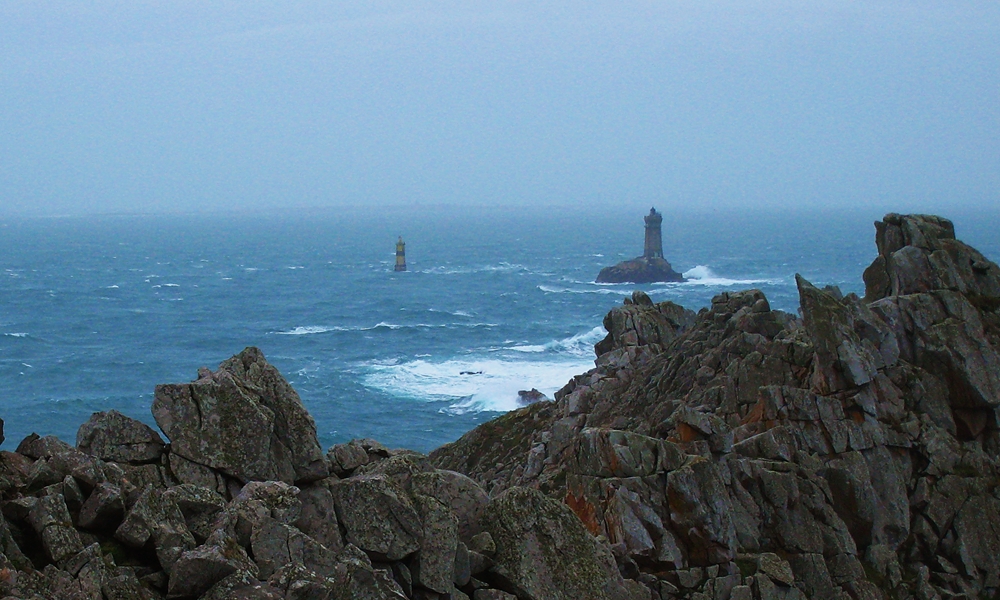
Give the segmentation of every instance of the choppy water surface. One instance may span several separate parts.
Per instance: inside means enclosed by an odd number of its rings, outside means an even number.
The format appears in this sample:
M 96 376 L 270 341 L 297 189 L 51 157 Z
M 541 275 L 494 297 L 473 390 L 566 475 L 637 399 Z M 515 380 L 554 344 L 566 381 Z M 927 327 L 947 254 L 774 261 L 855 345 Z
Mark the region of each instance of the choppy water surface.
M 295 387 L 315 418 L 323 446 L 357 437 L 375 437 L 388 444 L 425 451 L 456 438 L 480 422 L 516 406 L 517 391 L 534 387 L 550 395 L 572 376 L 593 366 L 593 344 L 603 337 L 602 316 L 637 286 L 594 284 L 599 269 L 642 252 L 642 215 L 530 211 L 396 211 L 382 213 L 355 211 L 302 212 L 294 215 L 72 218 L 0 221 L 0 417 L 6 420 L 7 449 L 32 430 L 74 441 L 77 428 L 93 411 L 115 409 L 153 424 L 149 411 L 154 384 L 193 380 L 199 366 L 215 366 L 247 345 L 258 345 Z M 665 255 L 689 282 L 642 286 L 655 301 L 672 300 L 697 311 L 722 291 L 760 287 L 776 309 L 797 310 L 793 274 L 799 272 L 815 283 L 839 285 L 845 292 L 863 292 L 861 273 L 874 256 L 872 221 L 881 214 L 665 214 L 663 233 Z M 952 215 L 960 237 L 996 260 L 1000 251 L 995 217 Z M 408 273 L 392 272 L 396 235 L 407 240 Z

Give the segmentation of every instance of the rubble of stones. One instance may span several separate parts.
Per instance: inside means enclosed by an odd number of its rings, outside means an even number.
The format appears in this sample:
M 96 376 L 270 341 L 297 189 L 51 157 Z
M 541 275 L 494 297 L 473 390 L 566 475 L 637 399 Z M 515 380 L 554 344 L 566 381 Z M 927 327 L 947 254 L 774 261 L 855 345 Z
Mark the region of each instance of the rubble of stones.
M 147 425 L 115 412 L 97 413 L 79 429 L 75 447 L 53 437 L 28 436 L 13 452 L 0 452 L 0 599 L 271 599 L 610 600 L 933 599 L 1000 598 L 1000 268 L 956 238 L 950 221 L 925 215 L 888 215 L 876 225 L 879 256 L 864 273 L 865 299 L 798 280 L 801 315 L 773 311 L 759 290 L 722 294 L 698 314 L 669 303 L 654 304 L 640 291 L 605 317 L 608 338 L 596 345 L 596 368 L 575 378 L 556 394 L 486 423 L 427 456 L 360 439 L 321 451 L 313 421 L 289 383 L 252 347 L 189 383 L 157 386 L 152 413 L 168 442 Z

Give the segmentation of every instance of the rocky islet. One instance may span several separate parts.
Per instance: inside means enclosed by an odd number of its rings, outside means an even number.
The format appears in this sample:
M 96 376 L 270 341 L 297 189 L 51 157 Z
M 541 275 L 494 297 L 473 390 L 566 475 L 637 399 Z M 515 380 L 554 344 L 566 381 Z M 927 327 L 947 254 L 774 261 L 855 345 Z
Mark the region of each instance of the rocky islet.
M 312 419 L 293 389 L 256 348 L 249 348 L 189 383 L 157 386 L 152 413 L 165 436 L 117 412 L 98 413 L 80 427 L 75 447 L 53 437 L 28 436 L 13 452 L 0 452 L 0 598 L 484 599 L 761 600 L 795 598 L 867 599 L 996 598 L 1000 581 L 1000 268 L 956 238 L 951 223 L 940 217 L 891 214 L 876 224 L 878 256 L 865 273 L 865 299 L 798 279 L 801 316 L 773 311 L 759 290 L 721 294 L 699 314 L 637 292 L 604 318 L 608 336 L 596 346 L 596 368 L 573 379 L 556 394 L 489 422 L 426 456 L 359 439 L 321 451 Z

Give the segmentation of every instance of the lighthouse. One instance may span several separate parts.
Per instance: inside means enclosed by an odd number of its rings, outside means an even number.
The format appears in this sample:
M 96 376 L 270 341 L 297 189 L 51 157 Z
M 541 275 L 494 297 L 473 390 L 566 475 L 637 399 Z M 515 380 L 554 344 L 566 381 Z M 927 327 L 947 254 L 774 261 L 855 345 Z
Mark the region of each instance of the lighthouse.
M 396 245 L 396 259 L 394 271 L 399 272 L 405 271 L 407 270 L 405 258 L 405 243 L 400 236 Z
M 663 219 L 662 215 L 651 207 L 649 214 L 644 217 L 645 235 L 643 255 L 631 260 L 621 262 L 616 265 L 602 269 L 595 280 L 599 283 L 641 283 L 664 282 L 685 282 L 683 275 L 673 270 L 669 262 L 664 259 L 661 228 Z
M 651 208 L 650 213 L 644 217 L 645 229 L 644 258 L 663 258 L 662 241 L 661 233 L 662 215 L 655 210 L 655 208 Z

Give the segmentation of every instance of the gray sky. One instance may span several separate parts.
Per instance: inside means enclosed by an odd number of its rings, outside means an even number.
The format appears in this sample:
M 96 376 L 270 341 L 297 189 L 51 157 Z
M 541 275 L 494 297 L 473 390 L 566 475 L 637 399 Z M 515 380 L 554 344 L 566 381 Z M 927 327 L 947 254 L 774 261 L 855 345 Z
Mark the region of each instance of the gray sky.
M 671 206 L 879 206 L 901 210 L 1000 205 L 1000 2 L 657 1 L 643 2 L 269 2 L 4 0 L 0 5 L 0 213 L 154 212 L 296 206 L 417 204 Z

